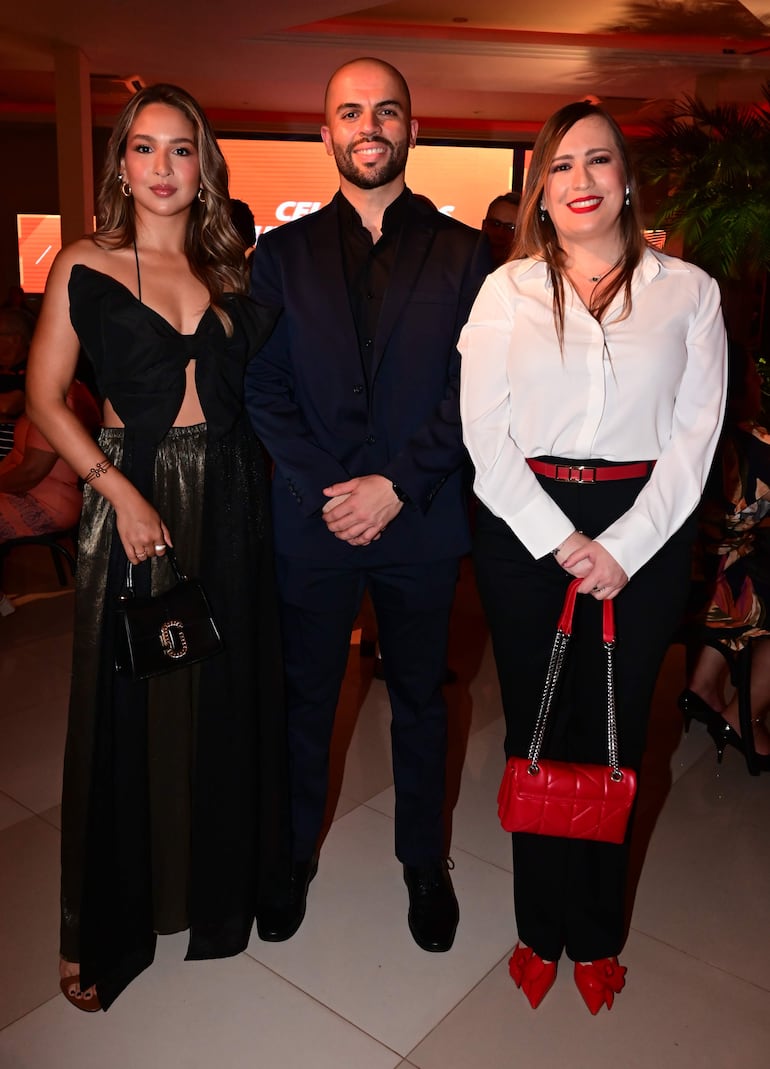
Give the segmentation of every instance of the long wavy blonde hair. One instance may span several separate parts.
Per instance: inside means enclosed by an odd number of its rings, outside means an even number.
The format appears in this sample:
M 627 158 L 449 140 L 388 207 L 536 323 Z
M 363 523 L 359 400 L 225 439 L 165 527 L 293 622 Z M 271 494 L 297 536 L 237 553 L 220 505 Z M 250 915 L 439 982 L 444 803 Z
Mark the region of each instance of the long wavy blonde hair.
M 517 220 L 516 239 L 509 260 L 530 257 L 542 260 L 547 264 L 554 291 L 554 319 L 560 347 L 564 338 L 564 285 L 566 254 L 559 244 L 556 231 L 549 215 L 541 218 L 540 206 L 550 166 L 566 133 L 581 119 L 596 116 L 602 118 L 608 125 L 620 157 L 629 193 L 622 207 L 618 221 L 623 245 L 619 271 L 609 283 L 591 302 L 589 310 L 599 322 L 619 290 L 624 290 L 623 318 L 631 312 L 631 284 L 633 273 L 641 258 L 646 244 L 644 237 L 637 182 L 622 132 L 613 118 L 603 109 L 587 101 L 568 104 L 557 111 L 547 120 L 536 139 Z
M 136 237 L 136 222 L 133 198 L 124 196 L 121 190 L 120 163 L 125 154 L 128 135 L 140 112 L 149 104 L 160 103 L 177 109 L 192 123 L 199 162 L 203 201 L 194 198 L 189 212 L 184 250 L 193 274 L 207 287 L 212 307 L 222 322 L 228 335 L 232 332 L 232 321 L 223 306 L 224 293 L 247 293 L 248 279 L 242 243 L 231 221 L 227 165 L 207 118 L 197 101 L 183 89 L 170 84 L 161 83 L 141 89 L 124 107 L 110 136 L 102 175 L 97 194 L 97 227 L 93 238 L 98 244 L 112 248 L 122 248 L 132 245 Z

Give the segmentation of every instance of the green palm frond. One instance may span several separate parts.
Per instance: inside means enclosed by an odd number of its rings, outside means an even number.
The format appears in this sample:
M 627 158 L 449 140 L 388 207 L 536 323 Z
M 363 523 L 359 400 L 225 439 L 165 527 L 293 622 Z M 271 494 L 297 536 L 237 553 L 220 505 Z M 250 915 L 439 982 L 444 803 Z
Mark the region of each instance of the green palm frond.
M 668 193 L 657 211 L 655 224 L 683 236 L 690 254 L 712 273 L 722 278 L 739 278 L 747 273 L 753 275 L 770 268 L 770 110 L 763 106 L 726 104 L 711 106 L 689 95 L 674 105 L 669 113 L 652 127 L 649 135 L 637 145 L 643 177 L 652 184 L 664 185 Z M 763 87 L 763 98 L 770 105 L 770 82 Z

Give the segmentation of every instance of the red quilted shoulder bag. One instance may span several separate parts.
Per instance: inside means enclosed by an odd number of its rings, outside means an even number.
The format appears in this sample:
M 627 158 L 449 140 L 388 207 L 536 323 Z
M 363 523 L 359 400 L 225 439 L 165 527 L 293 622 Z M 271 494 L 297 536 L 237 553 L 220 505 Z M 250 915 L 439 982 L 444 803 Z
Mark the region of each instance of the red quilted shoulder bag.
M 571 635 L 577 588 L 583 580 L 575 579 L 569 586 L 559 621 L 533 737 L 527 758 L 513 756 L 508 760 L 498 794 L 498 812 L 502 826 L 506 831 L 623 843 L 636 790 L 635 771 L 619 767 L 614 684 L 613 654 L 615 643 L 615 631 L 613 601 L 603 601 L 603 642 L 607 659 L 607 721 L 608 765 L 597 765 L 539 759 L 552 702 L 556 693 L 566 651 Z

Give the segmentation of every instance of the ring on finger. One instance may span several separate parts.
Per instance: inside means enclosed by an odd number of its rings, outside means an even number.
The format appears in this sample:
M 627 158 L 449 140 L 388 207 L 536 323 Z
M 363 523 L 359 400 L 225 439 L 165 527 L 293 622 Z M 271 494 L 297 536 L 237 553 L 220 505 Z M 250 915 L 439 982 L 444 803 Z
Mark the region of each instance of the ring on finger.
M 154 549 L 156 553 L 160 553 L 166 549 L 166 544 L 164 543 L 159 543 L 161 544 L 156 544 L 154 545 Z

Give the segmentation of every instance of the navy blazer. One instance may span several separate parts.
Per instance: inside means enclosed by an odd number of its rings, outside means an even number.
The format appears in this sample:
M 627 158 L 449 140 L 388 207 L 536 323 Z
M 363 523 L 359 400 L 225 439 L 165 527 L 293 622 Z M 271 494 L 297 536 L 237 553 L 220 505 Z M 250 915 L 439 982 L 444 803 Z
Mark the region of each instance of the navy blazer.
M 261 303 L 282 308 L 274 333 L 246 370 L 246 404 L 252 423 L 275 461 L 273 501 L 277 553 L 322 562 L 363 564 L 412 562 L 460 556 L 470 548 L 462 467 L 467 459 L 462 440 L 459 413 L 459 356 L 455 343 L 490 264 L 478 232 L 442 214 L 411 195 L 375 337 L 371 382 L 364 370 L 348 295 L 339 232 L 339 193 L 324 209 L 262 235 L 252 258 L 252 296 Z M 329 532 L 320 515 L 326 500 L 322 488 L 358 475 L 382 474 L 403 488 L 410 500 L 378 540 L 365 547 L 350 546 Z

